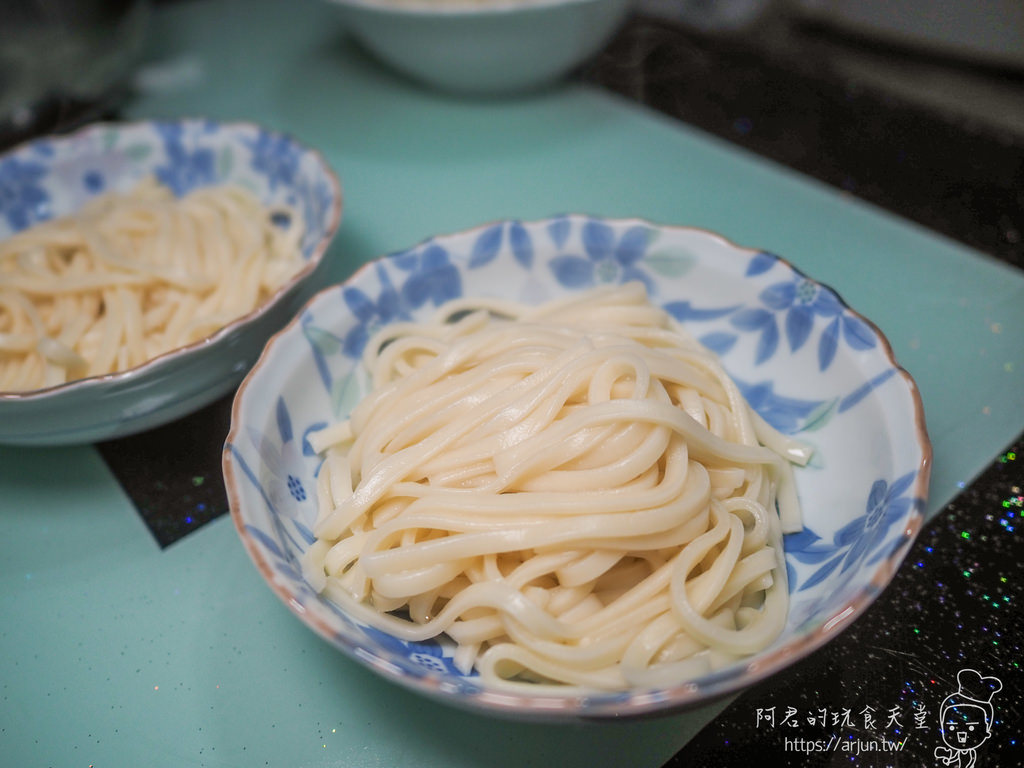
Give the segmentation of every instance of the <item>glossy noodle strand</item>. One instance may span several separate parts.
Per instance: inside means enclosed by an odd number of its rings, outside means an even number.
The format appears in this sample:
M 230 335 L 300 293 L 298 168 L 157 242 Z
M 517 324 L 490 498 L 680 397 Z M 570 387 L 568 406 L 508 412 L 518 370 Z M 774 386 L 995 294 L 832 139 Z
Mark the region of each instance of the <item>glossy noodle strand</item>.
M 475 668 L 486 685 L 611 690 L 678 683 L 767 648 L 784 628 L 788 602 L 781 534 L 800 527 L 791 463 L 807 463 L 808 448 L 776 432 L 752 411 L 715 357 L 690 338 L 666 312 L 651 303 L 640 283 L 593 290 L 537 307 L 502 301 L 461 299 L 443 306 L 431 323 L 390 325 L 368 342 L 364 359 L 373 387 L 346 420 L 311 436 L 314 448 L 324 456 L 318 474 L 316 539 L 303 564 L 311 584 L 363 621 L 410 642 L 446 635 L 455 642 L 454 663 L 466 673 Z
M 226 185 L 199 188 L 179 199 L 151 178 L 128 193 L 109 192 L 92 199 L 76 214 L 43 222 L 0 242 L 0 392 L 19 392 L 57 385 L 71 380 L 127 370 L 170 351 L 197 341 L 257 308 L 302 267 L 299 241 L 304 231 L 300 215 L 290 208 L 267 209 L 244 188 Z

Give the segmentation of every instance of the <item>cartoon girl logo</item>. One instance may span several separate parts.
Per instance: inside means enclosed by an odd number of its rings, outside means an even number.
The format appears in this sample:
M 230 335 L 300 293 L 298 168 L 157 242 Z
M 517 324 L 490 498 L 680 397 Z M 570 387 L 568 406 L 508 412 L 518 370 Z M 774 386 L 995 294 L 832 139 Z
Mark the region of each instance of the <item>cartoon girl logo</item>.
M 993 696 L 1002 689 L 1002 682 L 996 677 L 983 677 L 977 670 L 966 668 L 957 673 L 958 690 L 945 698 L 940 706 L 940 728 L 945 746 L 936 747 L 934 754 L 941 764 L 948 766 L 955 765 L 959 768 L 974 768 L 977 761 L 976 749 L 989 738 L 994 718 Z

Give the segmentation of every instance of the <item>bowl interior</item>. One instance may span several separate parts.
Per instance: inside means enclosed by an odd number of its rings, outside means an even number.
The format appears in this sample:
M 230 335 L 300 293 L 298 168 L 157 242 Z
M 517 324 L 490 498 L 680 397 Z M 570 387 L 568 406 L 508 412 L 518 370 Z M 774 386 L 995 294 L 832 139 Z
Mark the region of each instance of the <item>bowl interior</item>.
M 76 212 L 90 199 L 111 191 L 129 191 L 145 177 L 154 177 L 180 197 L 199 187 L 229 183 L 249 189 L 264 205 L 291 205 L 306 225 L 300 245 L 305 266 L 263 304 L 200 341 L 172 351 L 125 372 L 87 378 L 32 392 L 0 393 L 0 442 L 49 444 L 88 441 L 118 436 L 169 421 L 216 399 L 234 387 L 255 360 L 268 337 L 286 323 L 306 298 L 296 288 L 315 271 L 341 220 L 341 193 L 339 181 L 320 155 L 287 136 L 253 124 L 190 119 L 180 121 L 96 124 L 65 136 L 34 140 L 0 157 L 0 239 L 49 219 Z
M 345 284 L 322 291 L 290 326 L 273 339 L 237 394 L 224 463 L 232 514 L 247 550 L 272 588 L 306 623 L 344 651 L 396 681 L 460 705 L 526 717 L 619 716 L 684 707 L 745 687 L 812 651 L 844 627 L 872 601 L 891 578 L 921 524 L 929 471 L 930 452 L 919 396 L 909 376 L 894 363 L 888 343 L 871 323 L 847 308 L 835 294 L 771 254 L 739 248 L 703 230 L 656 226 L 647 222 L 569 216 L 534 222 L 503 221 L 462 233 L 436 238 L 366 266 Z M 319 597 L 302 579 L 297 558 L 310 545 L 316 512 L 313 489 L 319 461 L 308 444 L 308 433 L 344 416 L 369 388 L 357 359 L 368 336 L 383 323 L 426 318 L 437 304 L 458 296 L 491 296 L 538 303 L 600 283 L 643 280 L 652 296 L 719 356 L 753 407 L 773 426 L 814 446 L 811 464 L 796 473 L 806 527 L 784 542 L 792 605 L 784 634 L 769 650 L 694 682 L 665 689 L 559 697 L 489 691 L 454 669 L 446 643 L 406 643 L 359 624 Z
M 321 242 L 331 225 L 336 227 L 340 206 L 338 181 L 319 155 L 290 137 L 250 123 L 222 123 L 199 119 L 177 121 L 95 124 L 66 136 L 39 139 L 20 146 L 0 158 L 0 176 L 5 188 L 0 208 L 0 238 L 5 238 L 36 223 L 78 211 L 87 200 L 110 191 L 129 191 L 145 177 L 153 176 L 179 196 L 203 186 L 230 183 L 249 189 L 265 205 L 286 204 L 296 207 L 308 226 L 301 245 L 306 261 L 321 256 Z

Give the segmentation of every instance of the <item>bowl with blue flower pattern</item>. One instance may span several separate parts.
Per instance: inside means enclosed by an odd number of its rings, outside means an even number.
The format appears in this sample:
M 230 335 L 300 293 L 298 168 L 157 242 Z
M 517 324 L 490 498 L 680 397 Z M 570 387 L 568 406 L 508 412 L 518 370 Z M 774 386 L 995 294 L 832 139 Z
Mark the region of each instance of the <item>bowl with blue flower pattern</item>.
M 340 223 L 342 198 L 339 180 L 320 154 L 287 136 L 250 123 L 223 123 L 202 119 L 94 124 L 65 136 L 41 138 L 18 146 L 0 158 L 0 241 L 43 221 L 76 212 L 91 199 L 111 191 L 128 192 L 145 178 L 153 178 L 180 197 L 203 186 L 230 184 L 247 189 L 263 206 L 289 206 L 303 217 L 304 229 L 300 243 L 302 265 L 265 302 L 200 340 L 158 356 L 138 366 L 120 372 L 82 378 L 46 388 L 15 392 L 0 392 L 0 443 L 31 445 L 75 444 L 111 439 L 161 425 L 196 410 L 233 390 L 257 358 L 268 338 L 282 327 L 316 290 L 314 275 Z
M 833 638 L 867 608 L 892 579 L 922 524 L 932 456 L 920 398 L 912 378 L 895 362 L 890 345 L 875 325 L 848 307 L 837 294 L 771 253 L 740 247 L 715 234 L 693 228 L 571 215 L 536 221 L 500 221 L 460 233 L 436 237 L 366 265 L 346 283 L 323 290 L 270 343 L 236 395 L 223 461 L 232 517 L 244 545 L 269 587 L 303 622 L 349 656 L 394 682 L 451 704 L 510 717 L 569 720 L 640 715 L 688 708 L 742 689 L 790 665 Z M 460 674 L 445 643 L 409 643 L 372 629 L 324 599 L 303 579 L 300 559 L 313 540 L 312 529 L 316 518 L 315 481 L 321 459 L 310 445 L 309 434 L 346 416 L 370 386 L 358 359 L 369 336 L 382 324 L 425 319 L 443 302 L 460 296 L 501 298 L 536 304 L 603 284 L 642 280 L 650 295 L 721 360 L 753 408 L 771 425 L 815 449 L 810 463 L 796 472 L 805 527 L 784 539 L 791 605 L 784 632 L 770 647 L 748 659 L 686 683 L 667 687 L 579 695 L 488 690 L 474 674 Z

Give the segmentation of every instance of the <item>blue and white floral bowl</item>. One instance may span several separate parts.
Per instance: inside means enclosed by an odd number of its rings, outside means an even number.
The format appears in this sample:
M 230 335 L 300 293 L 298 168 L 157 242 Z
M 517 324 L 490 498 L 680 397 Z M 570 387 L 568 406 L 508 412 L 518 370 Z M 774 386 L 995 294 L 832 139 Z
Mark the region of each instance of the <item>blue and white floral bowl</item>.
M 237 393 L 223 464 L 232 515 L 245 547 L 272 589 L 302 621 L 350 656 L 399 684 L 457 705 L 520 718 L 564 719 L 629 716 L 692 706 L 751 685 L 822 646 L 860 615 L 889 583 L 922 525 L 932 455 L 915 382 L 895 363 L 890 346 L 875 326 L 846 306 L 837 295 L 772 254 L 740 248 L 706 231 L 626 220 L 565 216 L 536 222 L 505 221 L 430 240 L 367 265 L 345 284 L 323 290 L 270 344 Z M 662 689 L 563 697 L 489 691 L 473 677 L 457 673 L 444 643 L 406 643 L 363 625 L 319 597 L 301 577 L 298 557 L 310 546 L 316 511 L 314 485 L 319 463 L 308 442 L 308 433 L 343 417 L 369 388 L 358 358 L 367 339 L 383 323 L 427 318 L 438 304 L 461 295 L 498 297 L 537 303 L 600 284 L 642 279 L 652 296 L 720 357 L 751 403 L 770 424 L 814 446 L 812 463 L 796 473 L 806 527 L 785 539 L 792 607 L 783 636 L 769 649 L 748 660 L 686 684 Z
M 158 426 L 185 415 L 230 392 L 256 360 L 270 335 L 283 327 L 315 290 L 311 279 L 339 225 L 342 205 L 339 179 L 319 154 L 286 136 L 249 123 L 220 123 L 199 118 L 178 121 L 94 124 L 67 136 L 30 141 L 0 157 L 0 240 L 41 221 L 77 211 L 88 199 L 112 190 L 128 191 L 146 176 L 154 176 L 179 196 L 204 185 L 231 183 L 246 187 L 265 205 L 285 203 L 297 207 L 307 226 L 301 245 L 305 266 L 265 303 L 201 341 L 173 351 L 125 372 L 87 378 L 26 393 L 0 393 L 0 443 L 38 445 L 85 443 L 118 437 Z

